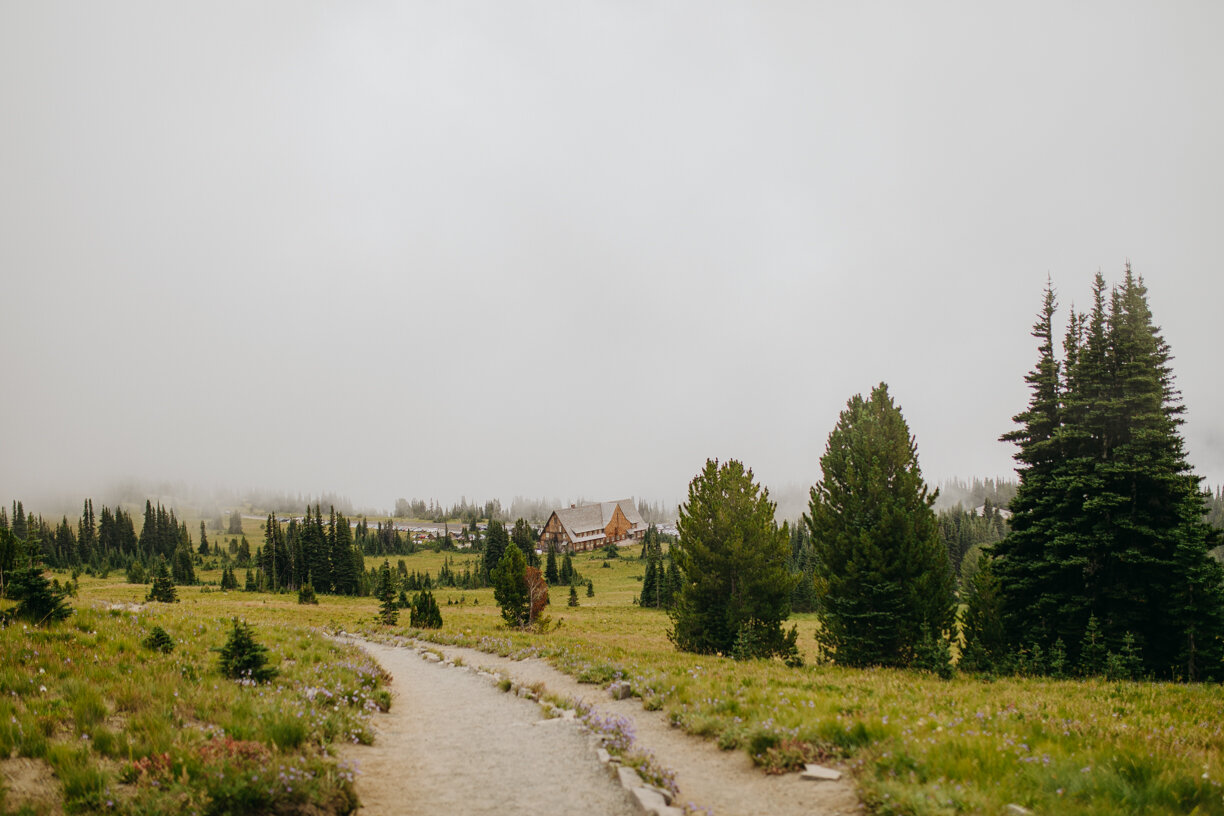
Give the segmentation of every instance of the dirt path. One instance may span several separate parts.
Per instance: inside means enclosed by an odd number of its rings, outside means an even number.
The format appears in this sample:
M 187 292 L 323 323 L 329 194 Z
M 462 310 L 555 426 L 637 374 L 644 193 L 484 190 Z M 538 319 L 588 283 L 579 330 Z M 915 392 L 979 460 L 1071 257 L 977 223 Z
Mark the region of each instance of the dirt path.
M 599 763 L 591 739 L 575 722 L 534 725 L 544 719 L 538 704 L 506 694 L 477 674 L 425 661 L 412 649 L 391 647 L 363 641 L 352 641 L 370 653 L 393 677 L 394 702 L 389 713 L 376 716 L 377 737 L 373 746 L 350 746 L 343 751 L 344 759 L 357 764 L 356 790 L 362 803 L 361 816 L 399 816 L 403 814 L 497 816 L 582 813 L 630 816 L 635 813 L 628 796 Z
M 852 785 L 844 776 L 841 782 L 813 782 L 800 779 L 797 773 L 770 777 L 755 768 L 744 751 L 720 751 L 712 741 L 690 736 L 670 726 L 663 712 L 646 712 L 637 699 L 613 700 L 599 687 L 580 683 L 538 659 L 517 661 L 467 648 L 423 644 L 471 667 L 486 667 L 524 685 L 543 683 L 547 692 L 585 702 L 603 715 L 614 713 L 633 721 L 638 746 L 653 753 L 660 764 L 674 771 L 680 792 L 676 805 L 689 803 L 719 816 L 847 816 L 864 813 Z M 550 726 L 521 733 L 524 727 L 493 720 L 491 709 L 505 708 L 524 713 L 519 723 L 540 719 L 536 705 L 503 694 L 477 675 L 425 662 L 411 649 L 360 642 L 393 676 L 398 695 L 387 720 L 399 717 L 392 726 L 376 719 L 380 732 L 374 748 L 356 748 L 349 755 L 362 763 L 357 792 L 372 807 L 363 814 L 404 813 L 416 811 L 376 809 L 378 777 L 415 782 L 403 786 L 411 791 L 420 775 L 440 772 L 426 764 L 408 766 L 394 757 L 404 749 L 390 749 L 387 765 L 363 759 L 386 742 L 412 742 L 422 727 L 412 711 L 419 708 L 415 700 L 435 695 L 444 712 L 437 723 L 461 741 L 460 753 L 479 747 L 497 756 L 527 747 L 526 738 L 533 738 L 527 763 L 532 769 L 531 780 L 557 780 L 563 773 L 536 754 L 534 739 L 540 732 L 572 734 L 569 726 Z M 557 797 L 557 806 L 534 812 L 608 814 L 626 812 L 591 801 L 594 789 L 614 788 L 584 737 L 574 735 L 582 749 L 571 751 L 570 764 L 584 765 L 602 784 L 584 781 L 569 789 L 571 798 Z M 483 763 L 460 757 L 459 763 L 445 765 L 443 785 L 452 786 L 454 796 L 446 802 L 458 813 L 526 813 L 497 794 L 496 810 L 483 810 L 466 797 L 471 786 L 460 781 L 459 770 Z M 470 687 L 473 712 L 460 714 L 457 709 L 468 704 Z

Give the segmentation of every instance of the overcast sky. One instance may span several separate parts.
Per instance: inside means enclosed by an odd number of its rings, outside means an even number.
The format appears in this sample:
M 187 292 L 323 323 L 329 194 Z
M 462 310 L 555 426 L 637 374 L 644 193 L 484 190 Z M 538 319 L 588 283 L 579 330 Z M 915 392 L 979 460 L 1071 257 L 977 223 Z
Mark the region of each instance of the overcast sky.
M 1211 484 L 1224 483 L 1224 402 L 1218 330 L 1224 299 L 1220 238 L 1224 233 L 1224 4 L 1136 3 L 503 2 L 0 2 L 0 499 L 96 493 L 123 478 L 346 495 L 360 506 L 389 507 L 397 497 L 639 497 L 676 502 L 707 457 L 738 458 L 774 487 L 816 482 L 826 438 L 848 398 L 886 380 L 910 423 L 928 480 L 1012 474 L 1011 447 L 996 441 L 1028 399 L 1023 377 L 1037 357 L 1030 330 L 1048 274 L 1064 307 L 1087 304 L 1094 272 L 1119 281 L 1126 258 L 1147 281 L 1187 405 L 1190 459 Z

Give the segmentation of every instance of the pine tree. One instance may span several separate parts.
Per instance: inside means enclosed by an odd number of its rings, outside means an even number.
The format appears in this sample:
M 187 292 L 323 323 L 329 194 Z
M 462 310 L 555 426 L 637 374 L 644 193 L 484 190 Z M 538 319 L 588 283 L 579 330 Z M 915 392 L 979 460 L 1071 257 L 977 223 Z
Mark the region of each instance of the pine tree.
M 560 578 L 558 569 L 556 548 L 554 544 L 550 543 L 548 549 L 546 560 L 545 573 L 545 579 L 549 585 L 556 585 L 560 583 Z
M 18 602 L 12 612 L 14 617 L 39 625 L 56 622 L 69 616 L 72 611 L 66 601 L 68 590 L 47 578 L 37 556 L 36 546 L 32 541 L 26 544 L 26 553 L 18 555 L 16 560 L 25 564 L 12 569 L 6 590 L 9 598 Z M 6 530 L 0 533 L 0 538 L 9 537 L 10 533 Z
M 658 567 L 657 560 L 652 552 L 647 553 L 647 562 L 639 602 L 640 607 L 653 608 L 658 607 Z
M 354 551 L 351 527 L 347 519 L 341 514 L 335 512 L 333 507 L 330 538 L 332 547 L 331 558 L 333 590 L 336 594 L 354 595 L 358 594 L 359 584 L 358 572 L 353 556 Z M 364 564 L 360 571 L 364 572 Z
M 492 582 L 492 574 L 511 541 L 502 522 L 491 520 L 486 531 L 484 550 L 482 561 L 482 571 L 486 581 Z M 526 557 L 520 549 L 520 555 L 524 555 L 524 562 Z
M 962 623 L 964 645 L 961 651 L 960 667 L 965 671 L 992 672 L 1001 669 L 1009 651 L 1008 640 L 1005 634 L 1002 601 L 998 580 L 994 571 L 996 561 L 986 554 L 980 556 L 976 567 L 967 579 L 963 595 L 966 606 Z
M 503 619 L 510 627 L 521 628 L 530 624 L 530 601 L 526 578 L 526 566 L 525 557 L 512 542 L 502 555 L 491 575 L 495 600 L 500 608 Z
M 579 599 L 575 585 L 571 585 L 570 588 L 569 596 L 567 605 L 571 607 L 575 607 L 579 606 Z
M 228 678 L 257 683 L 269 682 L 277 676 L 278 670 L 268 665 L 268 649 L 255 641 L 251 627 L 246 623 L 234 618 L 232 629 L 226 643 L 219 651 L 220 655 L 219 661 L 222 674 Z
M 146 600 L 164 603 L 173 603 L 178 602 L 177 594 L 175 586 L 164 561 L 159 559 L 151 588 Z
M 198 552 L 201 556 L 207 557 L 211 552 L 207 535 L 205 521 L 200 521 L 200 542 Z
M 588 579 L 586 583 L 586 597 L 594 597 L 594 592 L 593 581 Z
M 1021 427 L 1004 438 L 1020 443 L 1021 487 L 1013 504 L 1012 534 L 996 546 L 1000 584 L 1013 646 L 1024 636 L 1048 650 L 1054 640 L 1112 653 L 1125 662 L 1133 652 L 1141 657 L 1143 673 L 1194 680 L 1224 674 L 1224 569 L 1207 554 L 1221 539 L 1206 523 L 1204 497 L 1188 463 L 1179 429 L 1184 409 L 1174 385 L 1169 348 L 1152 319 L 1144 283 L 1127 267 L 1123 283 L 1109 291 L 1100 273 L 1094 279 L 1090 313 L 1073 317 L 1064 342 L 1062 397 L 1048 451 L 1033 447 L 1032 439 L 1050 440 L 1048 414 L 1031 410 L 1015 418 Z M 1048 338 L 1044 336 L 1039 367 L 1051 368 Z M 1079 665 L 1098 663 L 1097 657 L 1070 656 Z M 1092 638 L 1086 637 L 1090 620 L 1096 626 Z M 1039 393 L 1030 374 L 1034 404 Z
M 812 488 L 807 520 L 817 552 L 817 578 L 825 585 L 819 612 L 822 628 L 818 638 L 835 662 L 847 665 L 909 665 L 915 657 L 915 646 L 926 637 L 934 641 L 949 638 L 955 605 L 951 569 L 932 507 L 934 500 L 921 476 L 915 442 L 900 411 L 881 382 L 865 401 L 860 394 L 852 397 L 831 434 L 821 461 L 822 481 Z
M 559 582 L 565 584 L 571 584 L 574 579 L 574 570 L 571 555 L 567 550 L 563 555 L 559 572 Z
M 410 626 L 417 628 L 437 629 L 442 627 L 443 623 L 439 605 L 431 592 L 426 590 L 417 594 L 412 601 L 410 615 Z
M 535 547 L 539 537 L 528 522 L 522 518 L 518 518 L 513 527 L 510 538 L 523 553 L 529 567 L 540 567 L 540 559 Z
M 1054 352 L 1053 321 L 1058 303 L 1051 283 L 1047 281 L 1042 308 L 1031 334 L 1040 341 L 1038 364 L 1025 376 L 1031 392 L 1028 410 L 1012 418 L 1022 427 L 1003 435 L 1002 440 L 1017 443 L 1019 485 L 1010 506 L 1012 513 L 1010 533 L 992 549 L 999 557 L 992 568 L 999 580 L 1002 597 L 1004 621 L 1009 640 L 1014 645 L 1033 640 L 1049 646 L 1064 630 L 1065 618 L 1056 588 L 1063 582 L 1061 559 L 1058 554 L 1059 537 L 1066 534 L 1057 505 L 1061 499 L 1058 486 L 1069 466 L 1063 449 L 1064 437 L 1059 431 L 1062 424 L 1063 404 L 1061 365 Z M 1073 329 L 1080 323 L 1074 316 L 1071 323 Z
M 186 547 L 180 545 L 174 552 L 172 564 L 172 574 L 175 583 L 181 585 L 191 585 L 196 583 L 191 551 Z
M 781 624 L 790 614 L 789 599 L 795 583 L 786 566 L 789 544 L 774 520 L 776 506 L 740 462 L 707 460 L 702 471 L 690 482 L 687 502 L 680 507 L 679 520 L 680 540 L 670 550 L 686 580 L 677 603 L 671 611 L 673 626 L 668 634 L 679 650 L 708 654 L 719 653 L 744 657 L 767 657 L 774 654 L 797 660 L 794 629 L 784 634 Z
M 398 610 L 396 600 L 396 585 L 390 567 L 389 562 L 385 560 L 379 571 L 379 579 L 376 592 L 376 596 L 380 603 L 379 620 L 385 625 L 395 625 L 398 619 Z

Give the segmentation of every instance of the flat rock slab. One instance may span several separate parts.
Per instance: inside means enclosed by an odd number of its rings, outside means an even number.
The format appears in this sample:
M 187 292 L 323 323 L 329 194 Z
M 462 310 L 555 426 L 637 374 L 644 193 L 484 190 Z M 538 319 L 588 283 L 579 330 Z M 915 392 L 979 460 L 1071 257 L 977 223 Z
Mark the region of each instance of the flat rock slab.
M 814 764 L 805 764 L 805 769 L 801 774 L 802 779 L 821 781 L 837 781 L 841 779 L 842 774 L 837 770 Z

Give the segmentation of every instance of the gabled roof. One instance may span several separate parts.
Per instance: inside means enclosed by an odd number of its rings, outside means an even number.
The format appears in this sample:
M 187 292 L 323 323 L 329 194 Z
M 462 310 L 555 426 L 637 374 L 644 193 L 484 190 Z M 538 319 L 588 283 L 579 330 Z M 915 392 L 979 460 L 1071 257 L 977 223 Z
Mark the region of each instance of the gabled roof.
M 618 505 L 634 531 L 646 526 L 631 499 L 580 505 L 556 510 L 555 514 L 571 540 L 577 542 L 597 538 L 602 536 Z

